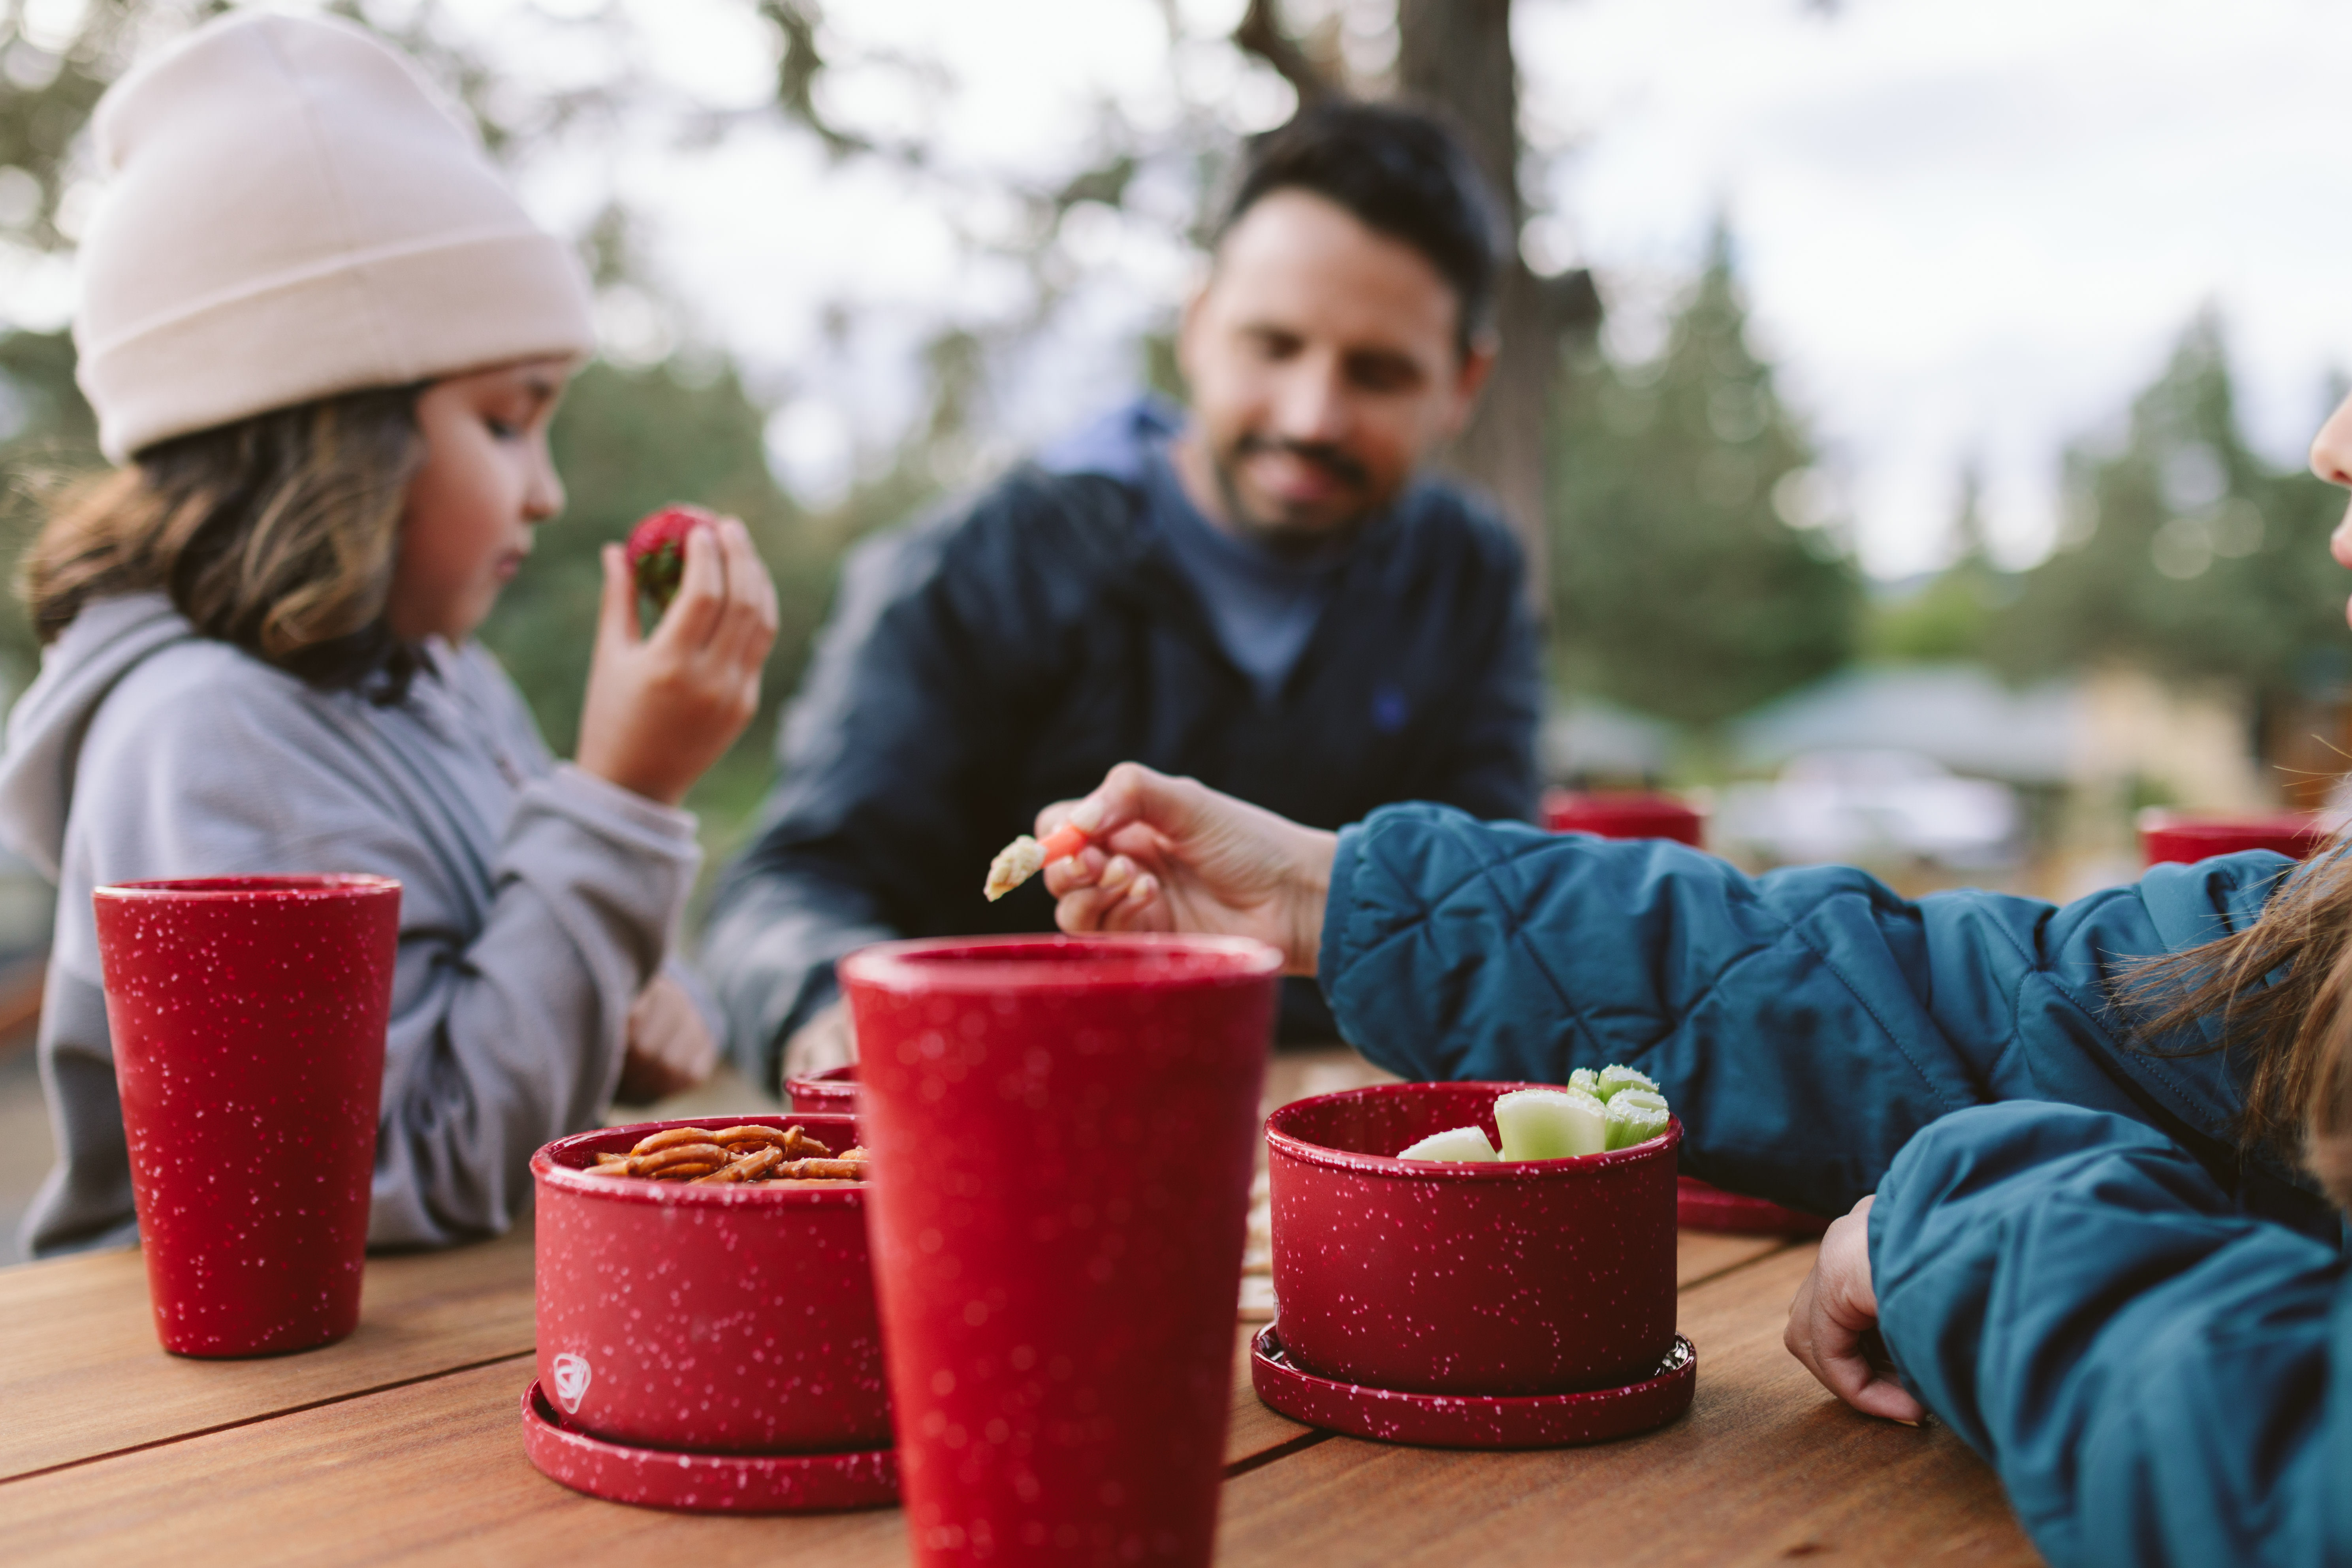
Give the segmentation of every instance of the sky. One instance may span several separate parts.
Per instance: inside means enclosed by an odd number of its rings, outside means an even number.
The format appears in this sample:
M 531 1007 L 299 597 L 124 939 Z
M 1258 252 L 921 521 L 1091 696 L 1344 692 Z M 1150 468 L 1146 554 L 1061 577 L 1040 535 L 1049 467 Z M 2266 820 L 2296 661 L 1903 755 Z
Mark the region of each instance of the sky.
M 1962 467 L 1980 467 L 1995 550 L 2021 565 L 2049 546 L 2060 452 L 2071 441 L 2107 438 L 2197 310 L 2225 320 L 2252 437 L 2276 462 L 2298 462 L 2333 371 L 2352 368 L 2352 105 L 2336 62 L 2352 57 L 2352 5 L 2302 0 L 1517 0 L 1515 31 L 1535 217 L 1524 247 L 1538 267 L 1592 266 L 1612 311 L 1610 346 L 1646 353 L 1718 217 L 1729 223 L 1760 346 L 1814 435 L 1868 569 L 1895 578 L 1943 561 Z M 452 17 L 546 89 L 625 68 L 650 84 L 646 117 L 596 146 L 521 169 L 527 198 L 552 224 L 577 228 L 611 187 L 638 210 L 650 294 L 608 296 L 603 321 L 613 353 L 645 358 L 688 341 L 733 353 L 776 410 L 769 447 L 788 483 L 823 501 L 919 415 L 925 388 L 913 354 L 943 321 L 1011 330 L 1037 309 L 1033 278 L 1000 251 L 1031 221 L 1013 190 L 1053 185 L 1100 157 L 1107 113 L 1168 148 L 1227 140 L 1285 117 L 1289 89 L 1222 43 L 1240 0 L 830 0 L 824 108 L 845 126 L 932 150 L 928 167 L 827 156 L 811 137 L 762 119 L 689 136 L 697 113 L 749 110 L 769 89 L 776 46 L 740 0 L 614 0 L 637 29 L 625 58 L 564 20 L 602 0 L 446 0 Z M 1151 163 L 1126 210 L 1086 207 L 1065 225 L 1050 323 L 995 385 L 979 468 L 1053 434 L 1136 383 L 1138 334 L 1168 322 L 1199 266 L 1181 236 L 1198 199 L 1189 163 Z M 1353 62 L 1376 68 L 1391 47 L 1382 0 L 1287 0 L 1294 19 L 1337 14 Z M 0 267 L 0 315 L 38 326 L 70 309 L 69 283 Z M 414 0 L 370 0 L 389 16 Z

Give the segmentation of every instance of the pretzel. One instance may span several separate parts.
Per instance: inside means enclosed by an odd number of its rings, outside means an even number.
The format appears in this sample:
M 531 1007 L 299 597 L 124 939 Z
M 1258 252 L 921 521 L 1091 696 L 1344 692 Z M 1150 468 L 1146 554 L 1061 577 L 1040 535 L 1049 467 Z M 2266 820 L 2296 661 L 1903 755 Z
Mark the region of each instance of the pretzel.
M 796 1184 L 862 1182 L 867 1178 L 867 1152 L 861 1147 L 853 1147 L 835 1157 L 827 1146 L 796 1126 L 781 1130 L 754 1123 L 711 1131 L 701 1128 L 676 1128 L 648 1135 L 627 1152 L 597 1151 L 584 1174 L 707 1184 L 760 1184 L 781 1181 Z

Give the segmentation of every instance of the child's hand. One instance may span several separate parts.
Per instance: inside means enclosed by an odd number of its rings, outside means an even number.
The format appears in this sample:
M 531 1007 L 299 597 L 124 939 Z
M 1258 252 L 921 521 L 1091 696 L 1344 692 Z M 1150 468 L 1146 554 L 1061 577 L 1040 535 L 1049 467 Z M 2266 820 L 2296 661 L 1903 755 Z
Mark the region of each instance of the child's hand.
M 1874 1363 L 1867 1348 L 1878 1317 L 1868 1250 L 1867 1217 L 1874 1198 L 1866 1196 L 1847 1215 L 1832 1223 L 1824 1236 L 1814 1267 L 1793 1300 L 1783 1343 L 1825 1387 L 1859 1412 L 1916 1426 L 1927 1414 L 1918 1401 Z
M 1282 950 L 1290 974 L 1315 973 L 1337 836 L 1306 827 L 1188 779 L 1168 777 L 1132 763 L 1119 764 L 1085 801 L 1048 806 L 1036 819 L 1040 837 L 1072 821 L 1090 837 L 1086 849 L 1045 867 L 1046 887 L 1058 899 L 1056 921 L 1064 931 L 1177 931 L 1253 936 Z
M 710 1077 L 718 1063 L 717 1044 L 687 991 L 666 974 L 657 974 L 638 994 L 628 1015 L 626 1047 L 615 1100 L 625 1105 L 647 1105 L 700 1085 Z
M 639 631 L 636 589 L 622 546 L 609 543 L 603 552 L 604 586 L 596 646 L 586 693 L 577 758 L 581 769 L 672 806 L 740 733 L 757 709 L 761 665 L 776 634 L 777 612 L 774 587 L 741 522 L 730 518 L 695 529 L 687 541 L 685 574 L 677 596 L 648 637 Z

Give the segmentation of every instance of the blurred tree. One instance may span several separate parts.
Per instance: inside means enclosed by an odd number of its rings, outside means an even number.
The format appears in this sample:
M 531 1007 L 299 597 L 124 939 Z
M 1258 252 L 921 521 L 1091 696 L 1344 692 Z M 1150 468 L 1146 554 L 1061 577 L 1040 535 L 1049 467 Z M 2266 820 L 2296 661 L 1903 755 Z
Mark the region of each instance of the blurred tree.
M 1778 398 L 1771 370 L 1749 350 L 1727 237 L 1718 229 L 1708 265 L 1653 362 L 1620 366 L 1595 345 L 1573 359 L 1558 404 L 1557 441 L 1576 458 L 1551 476 L 1555 649 L 1561 684 L 1696 726 L 1708 727 L 1834 668 L 1853 655 L 1862 595 L 1858 575 L 1832 533 L 1803 510 L 1811 454 L 1797 421 Z M 1817 526 L 1792 527 L 1790 514 Z
M 72 380 L 74 352 L 68 333 L 0 333 L 0 540 L 7 542 L 5 561 L 13 567 L 16 546 L 34 532 L 48 496 L 100 466 L 95 417 Z M 0 584 L 0 702 L 28 683 L 37 665 L 38 650 L 21 599 Z
M 1962 471 L 1959 504 L 1953 524 L 1954 559 L 1948 566 L 1905 593 L 1871 603 L 1864 625 L 1861 652 L 1864 658 L 1892 662 L 1937 662 L 1976 660 L 1986 657 L 1995 618 L 2021 592 L 2016 575 L 2001 570 L 1990 554 L 1981 510 L 1981 475 L 1973 462 Z
M 2341 495 L 2305 472 L 2275 470 L 2248 447 L 2239 426 L 2221 323 L 2210 311 L 2189 324 L 2164 372 L 2134 401 L 2122 446 L 2106 451 L 2081 444 L 2065 457 L 2065 510 L 2058 549 L 2021 578 L 2019 595 L 1995 619 L 1987 649 L 1999 666 L 2017 675 L 2045 674 L 2103 660 L 2126 660 L 2174 679 L 2226 679 L 2256 695 L 2274 696 L 2341 684 L 2345 671 L 2342 580 L 2326 564 L 2326 538 L 2342 510 Z

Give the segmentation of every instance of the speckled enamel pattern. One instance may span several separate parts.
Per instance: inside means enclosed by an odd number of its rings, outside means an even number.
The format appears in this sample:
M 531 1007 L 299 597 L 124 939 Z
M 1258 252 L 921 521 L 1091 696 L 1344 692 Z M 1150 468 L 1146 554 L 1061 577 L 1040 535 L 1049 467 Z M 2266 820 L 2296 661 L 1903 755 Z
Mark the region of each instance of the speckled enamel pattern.
M 824 1070 L 811 1077 L 788 1079 L 785 1086 L 791 1109 L 797 1112 L 855 1114 L 860 1110 L 861 1099 L 857 1066 L 854 1063 Z
M 860 1041 L 865 1125 L 875 1166 L 873 1226 L 912 1552 L 918 1563 L 1207 1564 L 1213 1544 L 1257 1105 L 1275 1006 L 1279 954 L 1244 940 L 1131 938 L 898 942 L 852 954 L 839 966 Z
M 138 1217 L 158 1336 L 166 1350 L 191 1356 L 237 1356 L 297 1351 L 345 1338 L 357 1325 L 400 904 L 400 884 L 377 877 L 290 877 L 132 883 L 97 889 L 94 897 L 98 942 Z
M 891 1449 L 820 1455 L 725 1455 L 685 1453 L 613 1443 L 575 1428 L 534 1381 L 521 1398 L 525 1450 L 535 1468 L 566 1487 L 609 1500 L 697 1512 L 754 1514 L 824 1511 L 888 1506 L 898 1497 L 896 1455 Z
M 1392 1152 L 1444 1128 L 1478 1124 L 1493 1141 L 1495 1097 L 1530 1085 L 1517 1083 L 1390 1084 L 1305 1100 L 1279 1109 L 1267 1120 L 1273 1281 L 1282 1340 L 1293 1362 L 1322 1377 L 1391 1391 L 1451 1394 L 1532 1395 L 1611 1388 L 1653 1373 L 1675 1342 L 1675 1159 L 1683 1131 L 1677 1119 L 1662 1137 L 1624 1150 L 1572 1159 L 1470 1163 L 1397 1161 Z
M 1568 1394 L 1516 1397 L 1420 1394 L 1375 1388 L 1322 1378 L 1300 1368 L 1284 1351 L 1277 1324 L 1269 1324 L 1253 1338 L 1252 1387 L 1269 1407 L 1308 1425 L 1357 1436 L 1422 1447 L 1491 1449 L 1563 1447 L 1611 1439 L 1653 1429 L 1676 1418 L 1691 1405 L 1696 1379 L 1696 1350 L 1678 1333 L 1668 1354 L 1649 1376 L 1619 1387 Z
M 836 1152 L 857 1142 L 851 1118 L 791 1114 L 650 1122 L 578 1134 L 549 1144 L 534 1155 L 538 1380 L 573 1426 L 620 1444 L 732 1455 L 870 1450 L 891 1445 L 888 1403 L 866 1235 L 866 1185 L 698 1184 L 586 1175 L 596 1152 L 625 1150 L 647 1134 L 674 1126 L 797 1125 Z

